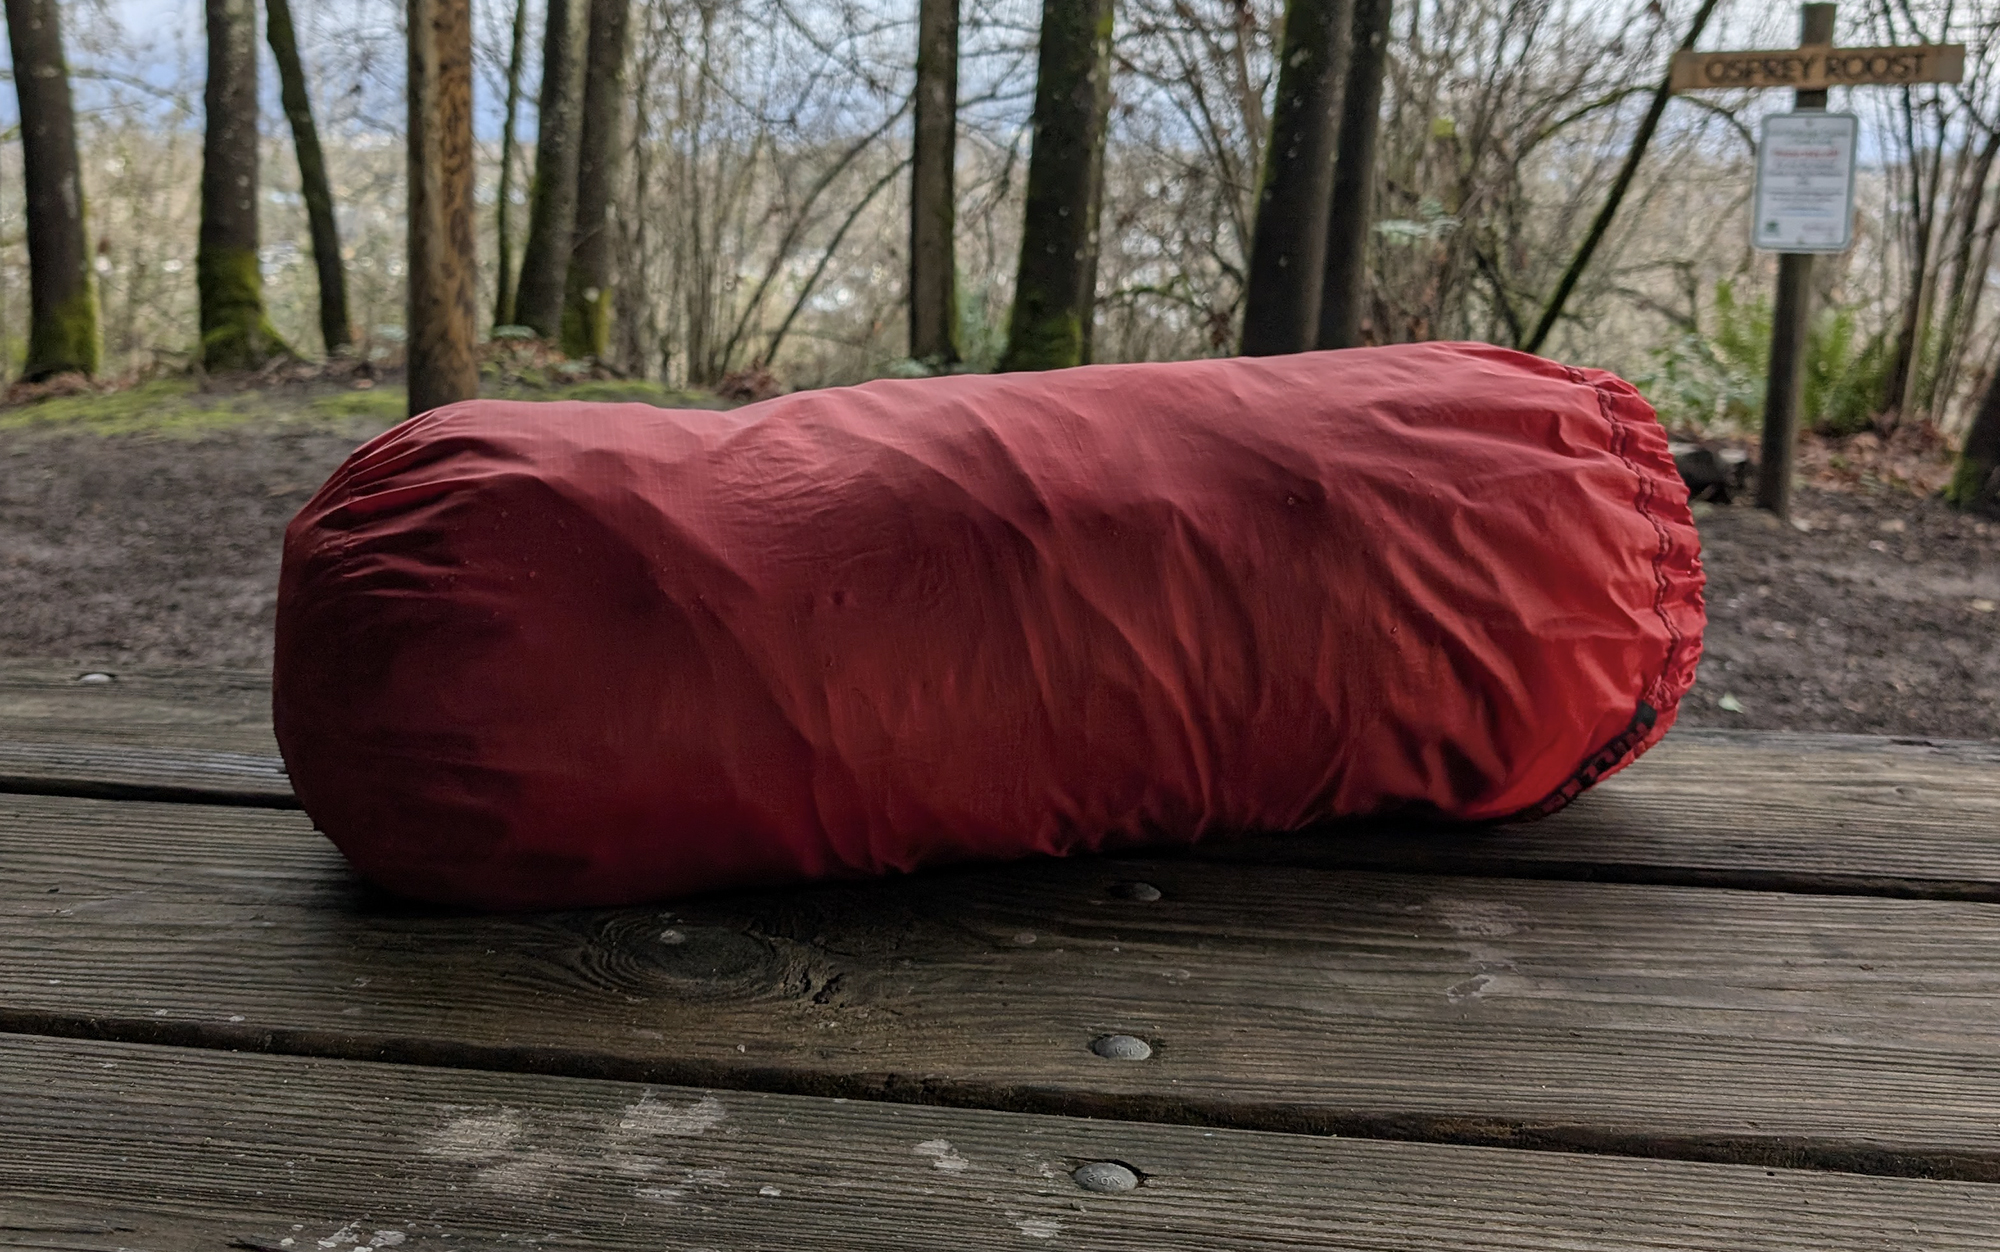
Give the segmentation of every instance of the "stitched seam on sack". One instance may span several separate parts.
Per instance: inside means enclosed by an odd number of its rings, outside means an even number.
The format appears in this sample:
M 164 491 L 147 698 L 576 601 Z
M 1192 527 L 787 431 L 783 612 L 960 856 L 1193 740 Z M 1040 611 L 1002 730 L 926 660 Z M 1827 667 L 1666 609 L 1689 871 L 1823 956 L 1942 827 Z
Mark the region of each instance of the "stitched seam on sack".
M 1685 642 L 1683 636 L 1666 607 L 1670 584 L 1664 567 L 1673 545 L 1670 530 L 1649 506 L 1655 489 L 1652 480 L 1626 452 L 1631 431 L 1613 415 L 1605 388 L 1584 378 L 1580 372 L 1572 368 L 1568 371 L 1574 381 L 1591 387 L 1601 414 L 1610 425 L 1614 436 L 1611 451 L 1633 474 L 1639 485 L 1639 494 L 1635 504 L 1637 511 L 1654 527 L 1659 545 L 1652 562 L 1656 585 L 1653 607 L 1668 635 L 1668 649 L 1663 659 L 1658 677 L 1648 689 L 1664 684 Z
M 1574 383 L 1591 387 L 1601 415 L 1611 426 L 1613 438 L 1610 450 L 1634 475 L 1640 487 L 1635 506 L 1653 527 L 1661 543 L 1652 562 L 1657 586 L 1653 608 L 1668 633 L 1668 646 L 1658 676 L 1646 686 L 1633 719 L 1626 729 L 1589 756 L 1581 769 L 1539 802 L 1501 820 L 1520 820 L 1546 817 L 1564 808 L 1600 778 L 1632 755 L 1652 729 L 1654 710 L 1645 697 L 1665 684 L 1684 639 L 1664 605 L 1670 588 L 1664 565 L 1672 546 L 1671 534 L 1662 520 L 1647 507 L 1653 492 L 1652 481 L 1626 452 L 1630 433 L 1610 410 L 1609 398 L 1603 387 L 1586 379 L 1579 370 L 1564 366 L 1565 375 Z

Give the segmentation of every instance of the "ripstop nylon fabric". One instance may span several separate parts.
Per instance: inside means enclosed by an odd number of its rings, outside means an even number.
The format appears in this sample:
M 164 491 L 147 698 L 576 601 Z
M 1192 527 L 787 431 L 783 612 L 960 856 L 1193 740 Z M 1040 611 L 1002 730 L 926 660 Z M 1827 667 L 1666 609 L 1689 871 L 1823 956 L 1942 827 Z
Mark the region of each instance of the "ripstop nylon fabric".
M 405 422 L 356 451 L 287 530 L 278 612 L 274 710 L 279 741 L 304 809 L 365 875 L 394 890 L 432 900 L 502 909 L 652 901 L 715 888 L 913 869 L 927 863 L 1188 842 L 1224 832 L 1294 829 L 1332 817 L 1405 811 L 1476 821 L 1547 811 L 1660 738 L 1694 676 L 1703 621 L 1698 543 L 1682 486 L 1650 408 L 1620 379 L 1482 345 L 1430 344 L 1291 356 L 887 382 L 787 396 L 723 413 L 608 404 L 465 402 Z

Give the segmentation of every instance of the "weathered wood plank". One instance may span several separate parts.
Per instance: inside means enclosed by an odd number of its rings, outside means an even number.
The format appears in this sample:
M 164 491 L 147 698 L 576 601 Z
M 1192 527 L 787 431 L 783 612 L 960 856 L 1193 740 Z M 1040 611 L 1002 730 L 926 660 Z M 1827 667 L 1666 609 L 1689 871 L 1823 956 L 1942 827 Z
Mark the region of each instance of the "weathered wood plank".
M 2000 744 L 1916 742 L 1872 737 L 1697 731 L 1678 732 L 1634 766 L 1606 781 L 1549 820 L 1480 830 L 1388 827 L 1263 837 L 1197 849 L 1203 859 L 1290 865 L 1951 899 L 2000 901 Z
M 1686 728 L 1549 822 L 1482 830 L 1439 830 L 1398 823 L 1209 843 L 1188 853 L 1200 859 L 1284 865 L 2000 901 L 2000 744 Z M 251 671 L 147 669 L 119 672 L 111 683 L 80 683 L 73 671 L 0 666 L 0 792 L 296 807 L 269 729 L 268 674 Z
M 0 664 L 0 740 L 47 744 L 116 745 L 275 757 L 277 750 L 270 729 L 270 674 L 265 671 L 147 666 L 98 671 L 14 662 Z M 83 681 L 86 674 L 95 674 L 106 681 Z
M 297 808 L 270 730 L 269 675 L 263 672 L 150 667 L 108 672 L 16 664 L 0 665 L 0 792 Z
M 1462 879 L 1160 861 L 1073 861 L 697 902 L 672 908 L 511 917 L 451 915 L 404 906 L 362 890 L 299 816 L 257 810 L 0 796 L 0 1028 L 16 1031 L 1309 1132 L 1589 1150 L 2000 1180 L 2000 928 L 1989 905 L 1559 882 Z M 1153 1059 L 1125 1064 L 1093 1055 L 1091 1040 L 1115 1031 L 1151 1041 Z M 1117 885 L 1140 878 L 1162 898 L 1130 899 Z
M 1460 1249 L 1476 1252 L 1557 1248 L 1813 1252 L 1989 1248 L 2000 1233 L 2000 1188 L 1975 1184 L 1334 1139 L 456 1071 L 13 1038 L 0 1041 L 0 1245 L 67 1249 L 457 1247 L 540 1242 L 595 1249 L 1010 1249 L 1028 1246 L 1117 1249 Z M 1144 1181 L 1125 1193 L 1089 1193 L 1071 1175 L 1094 1161 L 1121 1161 Z
M 97 671 L 16 663 L 0 665 L 0 792 L 297 808 L 270 730 L 270 674 L 260 671 L 150 667 Z
M 0 741 L 0 793 L 31 794 L 122 800 L 142 800 L 295 809 L 299 807 L 281 760 L 275 756 L 191 749 L 157 748 L 110 744 Z
M 160 666 L 119 667 L 106 672 L 110 682 L 81 682 L 85 670 L 36 663 L 0 662 L 0 738 L 44 742 L 100 742 L 276 755 L 270 732 L 270 675 L 268 671 Z M 1848 735 L 1728 730 L 1682 726 L 1640 766 L 1651 770 L 1689 748 L 1707 747 L 1727 753 L 1843 753 L 1879 757 L 1887 767 L 1923 769 L 1923 762 L 2000 765 L 2000 743 Z M 1744 758 L 1747 771 L 1758 772 L 1753 756 Z

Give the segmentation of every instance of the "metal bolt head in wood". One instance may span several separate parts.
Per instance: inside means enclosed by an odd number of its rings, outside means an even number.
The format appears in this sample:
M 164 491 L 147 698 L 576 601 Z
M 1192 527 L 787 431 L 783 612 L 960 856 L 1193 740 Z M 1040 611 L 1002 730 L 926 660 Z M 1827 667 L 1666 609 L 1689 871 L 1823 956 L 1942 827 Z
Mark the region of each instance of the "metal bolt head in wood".
M 1090 1046 L 1092 1053 L 1107 1059 L 1129 1061 L 1141 1061 L 1149 1059 L 1152 1054 L 1152 1047 L 1146 1040 L 1127 1034 L 1111 1034 L 1098 1037 Z
M 1150 883 L 1135 881 L 1117 883 L 1111 889 L 1111 893 L 1119 898 L 1141 902 L 1154 902 L 1163 898 L 1160 889 Z
M 1111 1194 L 1133 1191 L 1139 1184 L 1139 1179 L 1135 1172 L 1123 1164 L 1113 1161 L 1099 1161 L 1085 1164 L 1073 1172 L 1072 1177 L 1082 1189 L 1096 1193 Z

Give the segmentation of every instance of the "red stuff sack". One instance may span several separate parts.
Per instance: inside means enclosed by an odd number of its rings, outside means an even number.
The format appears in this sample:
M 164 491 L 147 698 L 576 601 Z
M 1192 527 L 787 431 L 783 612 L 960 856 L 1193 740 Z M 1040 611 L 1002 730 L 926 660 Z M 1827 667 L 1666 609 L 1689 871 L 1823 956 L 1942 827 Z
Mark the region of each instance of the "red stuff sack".
M 275 728 L 302 806 L 363 874 L 392 890 L 435 901 L 508 909 L 642 902 L 724 887 L 904 870 L 941 862 L 1185 843 L 1223 832 L 1294 829 L 1332 817 L 1404 811 L 1475 821 L 1547 813 L 1663 736 L 1694 676 L 1703 619 L 1697 534 L 1662 432 L 1638 393 L 1617 378 L 1482 345 L 1430 344 L 1339 352 L 881 383 L 791 395 L 723 413 L 608 404 L 465 402 L 408 421 L 356 451 L 287 529 L 277 620 Z

